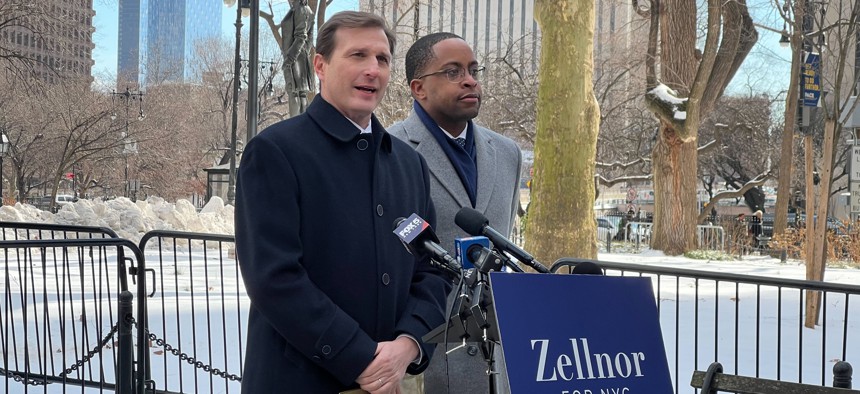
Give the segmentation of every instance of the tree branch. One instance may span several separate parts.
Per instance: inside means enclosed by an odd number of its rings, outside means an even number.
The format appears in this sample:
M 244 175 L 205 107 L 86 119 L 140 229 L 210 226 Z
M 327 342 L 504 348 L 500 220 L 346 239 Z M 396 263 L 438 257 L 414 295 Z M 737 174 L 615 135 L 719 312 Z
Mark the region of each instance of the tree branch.
M 658 80 L 656 74 L 656 64 L 658 40 L 659 28 L 659 0 L 651 0 L 650 21 L 647 52 L 645 61 L 646 69 L 646 90 L 650 90 L 654 88 L 658 85 Z
M 701 100 L 700 113 L 706 116 L 712 111 L 719 97 L 723 95 L 724 91 L 757 41 L 758 35 L 749 13 L 745 0 L 731 0 L 723 4 L 723 20 L 724 32 L 710 77 Z
M 595 164 L 596 168 L 608 170 L 615 169 L 626 169 L 635 165 L 640 164 L 644 164 L 650 162 L 650 159 L 640 157 L 634 161 L 623 163 L 616 161 L 610 163 L 606 163 L 596 162 Z
M 721 33 L 721 0 L 708 0 L 708 18 L 706 39 L 702 57 L 689 95 L 687 113 L 683 123 L 684 127 L 674 129 L 681 140 L 687 142 L 692 140 L 697 137 L 697 129 L 700 122 L 700 118 L 703 113 L 701 105 L 702 99 L 708 87 L 717 54 L 717 50 Z
M 697 149 L 699 155 L 705 154 L 710 152 L 718 148 L 722 147 L 722 140 L 723 134 L 727 132 L 728 126 L 724 124 L 719 123 L 715 125 L 714 140 L 711 141 L 701 146 Z
M 274 21 L 274 17 L 273 12 L 269 13 L 262 11 L 259 12 L 260 17 L 266 21 L 270 28 L 272 32 L 274 38 L 279 48 L 282 47 L 282 39 L 281 35 L 279 31 L 279 27 Z
M 755 187 L 759 187 L 765 184 L 766 181 L 773 177 L 771 170 L 767 170 L 767 171 L 758 175 L 753 179 L 749 181 L 739 189 L 731 191 L 724 191 L 716 194 L 705 204 L 709 207 L 721 200 L 731 198 L 738 198 L 743 196 L 746 192 Z M 708 210 L 703 208 L 697 218 L 697 223 L 702 223 L 709 213 Z
M 605 186 L 610 187 L 623 182 L 634 181 L 649 181 L 653 179 L 653 175 L 649 174 L 650 175 L 639 175 L 625 176 L 609 179 L 605 178 L 600 175 L 595 175 L 597 182 L 601 185 Z

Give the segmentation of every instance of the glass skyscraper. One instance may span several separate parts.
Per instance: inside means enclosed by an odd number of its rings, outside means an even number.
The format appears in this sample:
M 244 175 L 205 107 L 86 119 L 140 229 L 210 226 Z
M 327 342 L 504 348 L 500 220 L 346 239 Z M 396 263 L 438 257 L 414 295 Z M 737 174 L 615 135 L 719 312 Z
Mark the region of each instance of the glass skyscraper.
M 191 64 L 196 43 L 202 39 L 219 37 L 221 27 L 221 9 L 223 5 L 221 0 L 119 0 L 119 11 L 117 84 L 122 85 L 135 82 L 139 85 L 167 82 L 187 82 L 193 80 L 193 72 Z

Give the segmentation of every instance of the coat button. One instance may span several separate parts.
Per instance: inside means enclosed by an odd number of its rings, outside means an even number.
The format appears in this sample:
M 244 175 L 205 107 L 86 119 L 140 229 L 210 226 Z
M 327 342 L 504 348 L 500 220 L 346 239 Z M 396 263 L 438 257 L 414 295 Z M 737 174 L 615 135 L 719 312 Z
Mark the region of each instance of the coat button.
M 362 138 L 357 141 L 357 148 L 362 151 L 366 150 L 368 148 L 369 144 L 367 140 Z
M 324 355 L 327 355 L 331 353 L 331 347 L 328 345 L 324 345 L 321 350 Z
M 379 217 L 383 216 L 383 206 L 380 204 L 378 204 L 376 208 L 376 211 Z
M 390 276 L 388 273 L 384 273 L 382 276 L 382 283 L 387 286 L 390 282 Z
M 469 356 L 473 356 L 477 355 L 478 351 L 478 350 L 477 346 L 473 345 L 469 345 L 467 348 L 467 353 Z

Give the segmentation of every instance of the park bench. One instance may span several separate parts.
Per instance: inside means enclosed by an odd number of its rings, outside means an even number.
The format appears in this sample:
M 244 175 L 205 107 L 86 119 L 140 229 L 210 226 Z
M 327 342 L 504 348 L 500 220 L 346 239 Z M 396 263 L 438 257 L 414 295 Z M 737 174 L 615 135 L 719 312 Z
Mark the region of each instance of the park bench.
M 715 362 L 710 365 L 707 371 L 695 371 L 690 382 L 692 387 L 702 389 L 701 394 L 715 394 L 719 392 L 729 392 L 741 394 L 847 394 L 851 393 L 858 394 L 860 391 L 851 390 L 851 376 L 852 370 L 850 364 L 846 362 L 838 362 L 834 367 L 834 387 L 829 387 L 742 376 L 721 373 L 723 369 L 720 363 Z

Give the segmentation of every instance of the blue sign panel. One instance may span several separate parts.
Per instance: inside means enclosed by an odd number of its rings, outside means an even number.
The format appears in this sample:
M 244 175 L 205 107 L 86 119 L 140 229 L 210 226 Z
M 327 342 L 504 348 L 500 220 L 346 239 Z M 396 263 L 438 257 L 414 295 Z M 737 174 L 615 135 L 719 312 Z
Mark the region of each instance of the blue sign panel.
M 803 100 L 803 106 L 812 107 L 817 107 L 821 92 L 820 79 L 820 55 L 816 53 L 807 53 L 806 57 L 803 64 L 801 79 L 802 96 Z
M 500 337 L 512 393 L 595 394 L 669 394 L 673 391 L 660 328 L 655 298 L 649 278 L 582 275 L 517 274 L 492 272 L 490 276 Z

